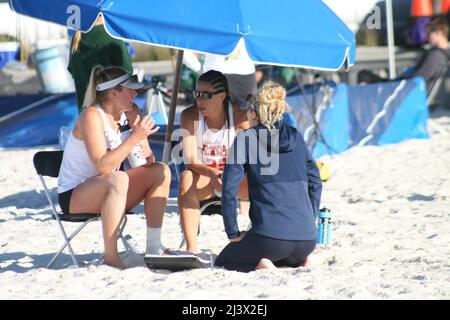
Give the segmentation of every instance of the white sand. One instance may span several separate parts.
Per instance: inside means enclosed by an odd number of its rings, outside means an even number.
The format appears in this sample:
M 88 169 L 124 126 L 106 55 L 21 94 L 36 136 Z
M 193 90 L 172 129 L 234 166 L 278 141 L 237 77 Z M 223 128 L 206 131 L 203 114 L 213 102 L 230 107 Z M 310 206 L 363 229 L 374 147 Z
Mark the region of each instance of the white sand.
M 407 141 L 399 144 L 382 147 L 355 148 L 328 161 L 334 172 L 331 180 L 324 185 L 323 203 L 333 211 L 333 245 L 317 249 L 323 261 L 313 268 L 262 270 L 247 274 L 208 268 L 175 273 L 151 271 L 142 265 L 123 271 L 92 263 L 86 268 L 65 268 L 71 259 L 66 252 L 53 271 L 44 268 L 51 256 L 59 247 L 62 239 L 56 224 L 52 219 L 32 164 L 32 156 L 38 149 L 7 151 L 0 151 L 0 299 L 255 299 L 450 299 L 450 136 L 435 132 L 431 139 Z M 202 217 L 200 247 L 217 254 L 227 242 L 220 215 Z M 93 223 L 74 241 L 74 249 L 86 262 L 98 259 L 102 251 L 101 224 Z M 173 199 L 165 217 L 163 240 L 168 246 L 177 247 L 180 237 L 176 205 Z M 142 205 L 135 210 L 140 214 L 130 217 L 125 233 L 132 235 L 140 250 L 144 249 L 145 225 Z M 450 131 L 450 113 L 435 120 Z M 244 217 L 240 217 L 241 226 L 249 223 Z M 131 261 L 138 256 L 128 256 L 127 261 Z M 70 223 L 67 228 L 72 231 L 75 227 Z

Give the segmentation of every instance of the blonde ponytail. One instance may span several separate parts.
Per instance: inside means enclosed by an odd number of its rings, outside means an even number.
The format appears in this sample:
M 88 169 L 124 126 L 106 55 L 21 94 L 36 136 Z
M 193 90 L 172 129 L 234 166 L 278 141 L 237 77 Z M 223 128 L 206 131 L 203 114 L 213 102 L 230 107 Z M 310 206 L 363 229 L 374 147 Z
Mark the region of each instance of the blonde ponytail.
M 94 105 L 97 103 L 97 90 L 96 92 L 97 79 L 99 78 L 100 74 L 104 68 L 102 66 L 98 65 L 92 69 L 88 86 L 87 87 L 85 92 L 85 96 L 83 104 L 83 108 Z
M 81 40 L 81 33 L 82 32 L 78 31 L 74 34 L 72 42 L 72 53 L 74 53 L 78 51 L 80 42 Z

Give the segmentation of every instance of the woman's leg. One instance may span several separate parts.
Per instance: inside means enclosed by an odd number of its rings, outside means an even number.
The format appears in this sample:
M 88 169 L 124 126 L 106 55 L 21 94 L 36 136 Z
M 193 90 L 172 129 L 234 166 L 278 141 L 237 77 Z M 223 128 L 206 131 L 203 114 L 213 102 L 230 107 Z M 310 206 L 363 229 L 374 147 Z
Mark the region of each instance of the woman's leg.
M 148 227 L 158 228 L 162 226 L 163 219 L 170 190 L 171 174 L 169 167 L 167 165 L 160 162 L 156 162 L 150 166 L 143 166 L 131 169 L 126 171 L 129 177 L 129 186 L 127 196 L 126 208 L 131 209 L 144 200 L 144 210 Z
M 197 238 L 200 220 L 200 207 L 199 202 L 213 197 L 215 196 L 214 189 L 210 177 L 202 176 L 190 170 L 184 170 L 181 174 L 179 183 L 178 204 L 183 232 L 186 240 L 187 246 L 186 250 L 190 252 L 198 253 Z
M 297 267 L 304 266 L 311 267 L 311 261 L 307 261 L 316 247 L 316 240 L 305 240 L 303 241 L 292 241 L 292 252 L 285 258 L 274 262 L 275 266 L 279 267 L 283 266 L 296 268 Z
M 248 190 L 248 182 L 247 177 L 246 175 L 240 184 L 238 192 L 238 198 L 243 200 L 247 200 L 249 199 Z
M 118 256 L 117 241 L 117 234 L 120 223 L 125 211 L 126 199 L 129 179 L 125 172 L 117 171 L 107 175 L 94 177 L 84 182 L 75 188 L 72 194 L 70 205 L 70 213 L 84 213 L 89 212 L 101 214 L 105 253 L 104 263 L 119 268 L 126 268 Z
M 248 215 L 249 211 L 249 203 L 248 198 L 249 200 L 248 191 L 248 183 L 247 176 L 245 176 L 239 187 L 238 193 L 239 205 L 239 213 L 241 214 Z
M 256 265 L 256 269 L 275 269 L 278 268 L 274 265 L 272 261 L 266 258 L 262 258 L 259 262 L 257 266 Z
M 221 252 L 215 261 L 215 266 L 223 267 L 229 270 L 233 270 L 243 272 L 247 272 L 254 271 L 258 266 L 267 265 L 269 261 L 275 261 L 287 257 L 291 251 L 289 245 L 284 241 L 253 234 L 247 234 L 240 242 L 230 242 Z
M 126 208 L 131 209 L 144 199 L 144 210 L 147 224 L 146 254 L 163 254 L 167 249 L 161 242 L 161 234 L 164 215 L 170 190 L 171 174 L 168 166 L 160 162 L 156 162 L 150 166 L 144 166 L 131 169 L 126 171 L 130 179 L 130 183 L 128 191 Z

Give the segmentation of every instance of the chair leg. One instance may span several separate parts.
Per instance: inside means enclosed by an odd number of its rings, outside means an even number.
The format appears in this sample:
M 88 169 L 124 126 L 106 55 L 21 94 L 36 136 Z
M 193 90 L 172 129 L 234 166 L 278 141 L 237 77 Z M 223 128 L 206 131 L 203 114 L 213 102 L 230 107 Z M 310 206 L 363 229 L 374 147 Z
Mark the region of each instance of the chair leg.
M 67 246 L 68 246 L 69 252 L 72 259 L 74 265 L 78 268 L 80 267 L 78 262 L 75 256 L 72 248 L 70 244 L 71 243 L 66 242 L 60 249 L 53 257 L 46 267 L 47 269 L 51 267 L 52 265 L 60 255 L 65 248 Z
M 137 250 L 133 246 L 129 244 L 128 240 L 132 239 L 130 235 L 123 236 L 123 230 L 124 230 L 127 223 L 127 219 L 126 215 L 125 215 L 121 223 L 121 225 L 119 229 L 118 236 L 120 238 L 125 249 L 125 251 L 130 252 L 134 252 Z
M 86 221 L 79 227 L 74 231 L 70 237 L 67 237 L 61 222 L 58 218 L 58 223 L 60 226 L 61 231 L 63 234 L 65 241 L 65 242 L 54 256 L 47 266 L 47 268 L 50 268 L 51 266 L 56 260 L 67 246 L 73 262 L 73 264 L 79 268 L 80 266 L 76 258 L 72 248 L 70 244 L 70 242 L 87 224 L 93 221 L 95 221 L 99 219 L 99 217 L 95 217 Z

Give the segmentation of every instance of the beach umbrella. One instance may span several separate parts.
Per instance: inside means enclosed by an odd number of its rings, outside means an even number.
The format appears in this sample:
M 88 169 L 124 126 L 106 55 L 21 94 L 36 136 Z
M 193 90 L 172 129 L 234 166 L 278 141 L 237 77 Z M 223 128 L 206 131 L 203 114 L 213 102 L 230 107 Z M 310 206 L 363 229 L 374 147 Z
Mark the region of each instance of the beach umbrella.
M 103 15 L 105 28 L 110 35 L 117 38 L 179 49 L 187 49 L 203 53 L 229 55 L 236 47 L 240 39 L 244 40 L 246 49 L 250 57 L 255 63 L 279 65 L 321 70 L 335 71 L 353 65 L 355 57 L 355 42 L 353 33 L 335 14 L 329 7 L 320 0 L 220 0 L 131 0 L 9 0 L 11 8 L 18 13 L 67 26 L 72 29 L 87 31 L 93 26 L 99 13 Z M 165 143 L 164 161 L 168 162 L 170 141 L 176 106 L 175 94 L 171 105 Z M 178 92 L 179 81 L 182 61 L 182 51 L 179 51 L 173 92 Z

